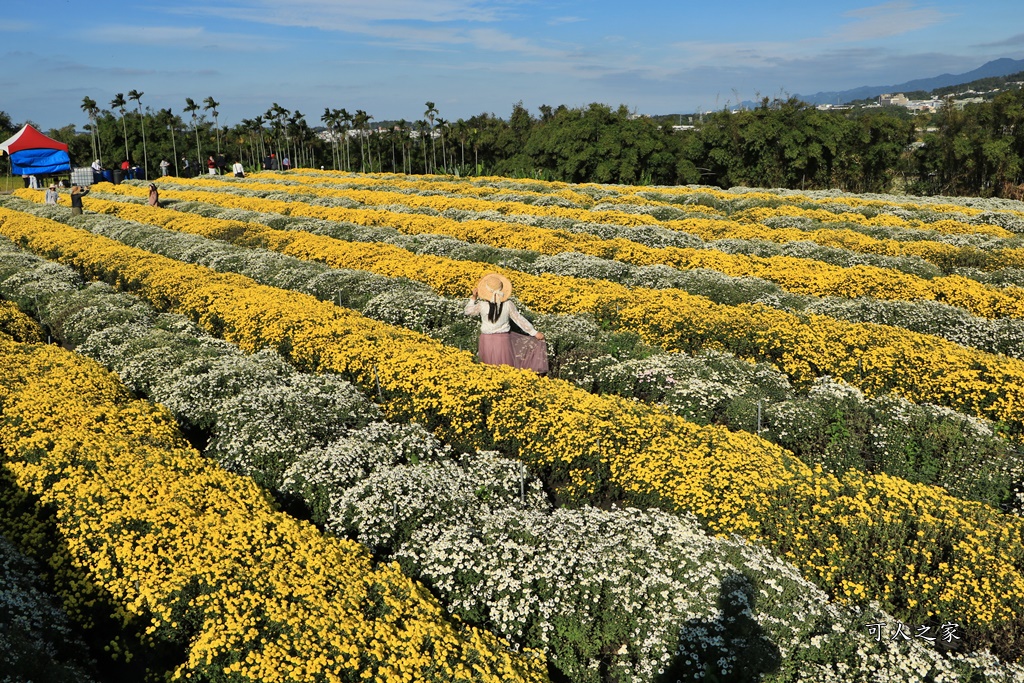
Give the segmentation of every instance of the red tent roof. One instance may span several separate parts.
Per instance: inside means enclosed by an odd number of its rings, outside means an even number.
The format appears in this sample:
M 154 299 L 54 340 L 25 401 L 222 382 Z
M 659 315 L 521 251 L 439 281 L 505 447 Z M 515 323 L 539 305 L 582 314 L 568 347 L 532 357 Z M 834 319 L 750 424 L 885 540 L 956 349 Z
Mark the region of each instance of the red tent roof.
M 53 139 L 43 134 L 30 125 L 25 123 L 22 129 L 0 144 L 0 151 L 9 154 L 27 149 L 52 149 L 68 151 L 68 145 Z

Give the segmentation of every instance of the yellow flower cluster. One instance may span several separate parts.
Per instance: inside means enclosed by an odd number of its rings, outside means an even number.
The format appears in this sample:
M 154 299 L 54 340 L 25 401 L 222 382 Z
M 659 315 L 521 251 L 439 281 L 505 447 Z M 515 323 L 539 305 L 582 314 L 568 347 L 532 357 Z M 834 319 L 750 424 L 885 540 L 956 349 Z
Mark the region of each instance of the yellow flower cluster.
M 869 226 L 894 227 L 952 234 L 984 234 L 1011 238 L 1012 233 L 997 226 L 986 225 L 978 226 L 951 220 L 924 222 L 884 214 L 869 218 L 858 212 L 835 213 L 822 209 L 807 209 L 792 205 L 744 209 L 732 215 L 729 220 L 671 220 L 660 222 L 650 217 L 603 211 L 583 211 L 594 202 L 588 195 L 566 189 L 551 193 L 518 191 L 514 194 L 541 197 L 563 197 L 579 205 L 580 209 L 555 208 L 505 201 L 489 202 L 467 201 L 468 197 L 493 197 L 512 192 L 463 182 L 457 184 L 450 180 L 444 183 L 393 178 L 355 178 L 351 176 L 326 182 L 329 187 L 376 186 L 387 188 L 387 192 L 367 193 L 349 189 L 342 192 L 320 190 L 325 184 L 324 172 L 314 175 L 288 175 L 287 186 L 271 180 L 245 183 L 248 189 L 300 192 L 318 196 L 344 196 L 367 205 L 402 204 L 412 207 L 427 206 L 441 211 L 448 208 L 559 217 L 627 225 L 650 224 L 687 232 L 706 240 L 727 239 L 767 240 L 779 243 L 802 241 L 864 253 L 892 256 L 917 256 L 942 268 L 948 268 L 964 263 L 990 270 L 1009 267 L 1024 267 L 1024 249 L 998 249 L 987 252 L 970 246 L 962 247 L 922 240 L 915 242 L 877 239 L 853 230 L 837 228 L 800 229 L 768 227 L 762 224 L 772 218 L 793 216 L 812 219 L 817 224 L 846 222 Z M 603 204 L 627 203 L 635 205 L 667 206 L 643 197 L 628 194 L 601 200 Z M 696 204 L 673 207 L 700 215 L 720 214 L 711 207 Z M 175 181 L 177 185 L 211 187 L 207 179 Z M 394 189 L 428 193 L 427 197 L 401 192 Z M 457 196 L 437 196 L 437 191 L 454 192 Z
M 18 341 L 27 342 L 41 342 L 44 338 L 44 332 L 38 323 L 20 311 L 17 305 L 12 302 L 0 300 L 0 334 L 6 334 Z
M 527 190 L 518 189 L 514 190 L 493 187 L 482 184 L 486 179 L 465 179 L 448 176 L 418 176 L 414 177 L 388 174 L 353 174 L 346 172 L 326 170 L 313 172 L 297 172 L 282 178 L 290 183 L 297 183 L 307 185 L 330 185 L 341 188 L 351 186 L 385 188 L 395 188 L 401 190 L 410 190 L 420 193 L 445 192 L 456 192 L 460 195 L 480 197 L 526 196 L 540 198 L 558 197 L 585 208 L 593 205 L 593 200 L 589 195 L 574 190 L 570 187 L 564 186 L 555 191 Z M 274 182 L 274 176 L 262 176 L 259 182 Z M 498 179 L 506 183 L 508 179 Z
M 158 305 L 182 312 L 247 350 L 269 347 L 280 351 L 302 369 L 339 372 L 369 390 L 381 392 L 383 408 L 392 419 L 417 421 L 433 426 L 441 438 L 469 445 L 502 448 L 552 472 L 556 480 L 566 482 L 566 493 L 585 496 L 601 486 L 616 486 L 632 501 L 694 511 L 713 529 L 760 540 L 794 560 L 805 572 L 839 594 L 840 579 L 873 588 L 865 595 L 908 617 L 955 614 L 970 628 L 994 632 L 1012 622 L 1024 600 L 1024 521 L 1005 517 L 984 505 L 956 500 L 932 487 L 851 472 L 838 477 L 808 468 L 784 451 L 749 434 L 691 424 L 650 406 L 614 397 L 591 395 L 563 382 L 504 367 L 474 364 L 468 353 L 446 347 L 422 335 L 378 323 L 302 294 L 256 285 L 245 278 L 176 262 L 47 220 L 0 209 L 0 232 L 34 250 L 141 294 Z M 874 576 L 899 575 L 886 594 Z M 909 610 L 902 601 L 910 596 L 922 606 Z
M 348 189 L 341 190 L 327 189 L 306 184 L 296 185 L 252 181 L 244 184 L 246 190 L 269 192 L 286 192 L 297 196 L 334 197 L 344 197 L 368 206 L 380 206 L 400 204 L 413 208 L 429 208 L 439 211 L 454 209 L 470 211 L 495 211 L 505 214 L 524 214 L 538 216 L 548 216 L 629 226 L 658 224 L 657 219 L 644 214 L 634 214 L 612 211 L 592 211 L 587 209 L 544 206 L 507 201 L 494 202 L 470 197 L 455 197 L 435 194 L 425 195 L 387 191 Z M 173 184 L 181 186 L 228 189 L 239 187 L 235 182 L 204 178 L 192 179 L 174 179 Z
M 765 240 L 780 243 L 808 240 L 820 245 L 864 253 L 896 257 L 915 256 L 943 268 L 949 268 L 967 262 L 987 270 L 1009 267 L 1024 267 L 1024 248 L 1006 248 L 987 251 L 970 246 L 960 247 L 924 239 L 909 242 L 875 238 L 855 230 L 827 228 L 810 229 L 769 227 L 752 220 L 744 220 L 745 216 L 741 213 L 730 220 L 682 220 L 665 222 L 664 226 L 685 231 L 707 240 L 728 239 Z M 777 214 L 777 209 L 759 209 L 757 213 L 760 221 Z M 926 224 L 928 228 L 937 229 L 948 221 Z M 794 207 L 783 207 L 787 213 Z M 958 222 L 957 226 L 972 227 Z
M 926 222 L 919 220 L 910 220 L 888 214 L 880 214 L 871 218 L 857 212 L 847 212 L 837 213 L 821 209 L 807 209 L 790 205 L 776 207 L 759 207 L 742 210 L 732 216 L 736 221 L 761 223 L 769 219 L 781 216 L 791 216 L 809 218 L 819 223 L 844 222 L 867 226 L 886 227 L 934 231 L 947 234 L 981 234 L 1004 238 L 1013 237 L 1013 233 L 995 225 L 975 225 L 947 219 L 938 221 Z
M 710 250 L 673 247 L 653 248 L 620 238 L 612 239 L 485 220 L 458 221 L 441 217 L 367 209 L 347 209 L 245 197 L 226 192 L 164 190 L 165 197 L 211 203 L 220 206 L 354 223 L 370 227 L 391 227 L 408 234 L 443 234 L 467 241 L 514 249 L 525 249 L 550 254 L 574 251 L 639 265 L 663 264 L 682 269 L 706 268 L 734 276 L 758 277 L 775 282 L 790 292 L 817 296 L 868 297 L 889 300 L 933 300 L 963 308 L 975 315 L 988 318 L 1024 317 L 1024 291 L 1017 287 L 996 288 L 956 275 L 929 280 L 912 275 L 871 266 L 839 267 L 808 259 L 779 256 L 765 258 Z M 104 188 L 104 192 L 141 197 L 143 188 L 120 185 Z M 39 197 L 38 191 L 18 190 L 19 197 Z
M 274 510 L 267 497 L 251 480 L 227 472 L 200 456 L 177 431 L 167 410 L 132 398 L 115 377 L 91 361 L 54 346 L 18 343 L 0 334 L 0 437 L 6 465 L 20 487 L 53 509 L 68 561 L 60 568 L 63 599 L 70 613 L 86 618 L 101 594 L 109 597 L 115 617 L 129 629 L 138 629 L 137 643 L 120 643 L 124 656 L 147 656 L 148 648 L 164 639 L 185 647 L 188 660 L 178 663 L 173 678 L 250 681 L 347 681 L 356 678 L 378 681 L 544 681 L 547 677 L 544 657 L 536 652 L 515 654 L 495 636 L 451 620 L 425 588 L 402 575 L 397 564 L 374 566 L 366 550 L 356 543 L 324 536 L 311 525 Z
M 545 274 L 540 276 L 510 271 L 518 298 L 530 308 L 542 313 L 573 313 L 615 310 L 620 328 L 638 333 L 646 342 L 672 350 L 694 351 L 703 348 L 726 348 L 752 360 L 769 360 L 801 386 L 824 374 L 842 378 L 872 395 L 895 392 L 916 401 L 936 403 L 1017 425 L 1024 423 L 1024 362 L 967 348 L 941 339 L 893 327 L 845 322 L 822 316 L 801 317 L 756 305 L 730 306 L 717 304 L 679 290 L 631 288 L 611 282 Z M 334 267 L 351 268 L 424 282 L 443 296 L 464 296 L 491 265 L 416 254 L 388 244 L 345 242 L 301 232 L 276 230 L 263 226 L 156 209 L 146 206 L 95 199 L 90 208 L 127 219 L 249 246 L 265 247 L 298 258 L 320 261 Z
M 479 196 L 524 195 L 540 197 L 559 196 L 584 207 L 592 205 L 594 200 L 582 190 L 589 189 L 600 195 L 602 204 L 627 204 L 643 206 L 669 206 L 689 212 L 723 214 L 720 210 L 704 205 L 651 199 L 652 195 L 660 198 L 707 196 L 719 204 L 732 205 L 737 208 L 729 212 L 734 218 L 750 210 L 744 206 L 761 201 L 776 207 L 776 212 L 764 216 L 783 215 L 812 217 L 818 222 L 824 223 L 848 221 L 870 226 L 933 230 L 954 234 L 985 234 L 1008 238 L 1013 234 L 995 225 L 977 225 L 951 220 L 927 221 L 915 219 L 908 220 L 889 214 L 883 214 L 870 218 L 855 210 L 864 208 L 889 210 L 894 207 L 902 210 L 960 214 L 967 218 L 985 213 L 983 209 L 959 205 L 916 202 L 912 200 L 870 199 L 855 195 L 842 195 L 817 199 L 806 195 L 762 190 L 740 192 L 706 187 L 660 187 L 581 184 L 523 179 L 515 181 L 516 190 L 506 190 L 488 186 L 506 184 L 510 181 L 500 177 L 485 177 L 462 179 L 449 176 L 419 176 L 414 180 L 407 180 L 408 176 L 394 174 L 354 175 L 344 173 L 299 171 L 288 175 L 286 182 L 320 184 L 324 177 L 341 177 L 344 184 L 373 185 L 425 192 L 454 192 Z M 1008 215 L 1024 217 L 1023 211 L 1003 210 Z M 800 205 L 819 205 L 821 209 L 807 209 Z M 524 190 L 522 186 L 536 186 L 536 191 Z M 765 207 L 751 210 L 751 216 Z
M 842 195 L 818 199 L 795 193 L 781 193 L 762 190 L 738 192 L 709 187 L 681 187 L 658 187 L 657 193 L 664 196 L 675 197 L 683 197 L 697 195 L 705 195 L 725 204 L 748 204 L 752 202 L 766 202 L 774 205 L 793 204 L 816 204 L 833 213 L 837 211 L 832 207 L 845 206 L 854 209 L 865 207 L 881 209 L 896 208 L 913 211 L 924 209 L 930 211 L 944 213 L 958 213 L 970 218 L 986 212 L 982 209 L 955 204 L 946 204 L 915 202 L 910 200 L 898 201 L 891 199 L 870 199 L 856 195 Z M 617 189 L 622 195 L 644 193 L 649 193 L 651 188 L 635 186 L 622 186 Z M 1024 212 L 1008 210 L 1002 212 L 1017 217 L 1024 217 Z

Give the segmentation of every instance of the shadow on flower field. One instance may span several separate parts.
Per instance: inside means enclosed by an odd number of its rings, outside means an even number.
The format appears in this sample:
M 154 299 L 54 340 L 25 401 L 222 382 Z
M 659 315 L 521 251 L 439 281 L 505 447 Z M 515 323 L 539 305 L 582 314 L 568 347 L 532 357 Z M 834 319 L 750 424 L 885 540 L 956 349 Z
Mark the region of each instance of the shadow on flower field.
M 0 469 L 0 533 L 4 547 L 0 577 L 5 597 L 4 614 L 0 621 L 0 640 L 6 651 L 0 654 L 5 680 L 45 681 L 52 683 L 82 683 L 145 680 L 150 673 L 168 671 L 184 660 L 183 647 L 166 641 L 153 641 L 141 648 L 136 632 L 143 630 L 137 619 L 129 619 L 127 625 L 117 615 L 112 596 L 90 580 L 86 571 L 73 560 L 71 550 L 59 531 L 59 521 L 53 507 L 18 485 L 6 462 Z M 17 586 L 24 579 L 11 573 L 12 564 L 25 564 L 32 570 L 31 586 Z M 20 562 L 11 563 L 10 551 L 20 553 Z M 6 461 L 12 456 L 0 445 L 0 453 Z
M 757 683 L 764 675 L 778 671 L 781 661 L 780 650 L 765 634 L 763 629 L 754 618 L 756 591 L 750 579 L 741 573 L 733 572 L 722 577 L 718 602 L 719 616 L 712 620 L 694 619 L 687 621 L 680 630 L 680 640 L 676 658 L 658 679 L 658 683 L 694 682 L 713 683 Z

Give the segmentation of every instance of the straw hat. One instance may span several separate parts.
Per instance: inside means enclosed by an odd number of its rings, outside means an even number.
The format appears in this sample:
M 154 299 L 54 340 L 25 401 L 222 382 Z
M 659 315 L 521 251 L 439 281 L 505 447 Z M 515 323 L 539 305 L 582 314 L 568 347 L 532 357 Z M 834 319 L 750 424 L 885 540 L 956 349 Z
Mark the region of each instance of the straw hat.
M 481 278 L 477 285 L 477 287 L 480 298 L 490 301 L 506 301 L 511 296 L 512 290 L 512 285 L 508 278 L 498 273 L 488 273 Z

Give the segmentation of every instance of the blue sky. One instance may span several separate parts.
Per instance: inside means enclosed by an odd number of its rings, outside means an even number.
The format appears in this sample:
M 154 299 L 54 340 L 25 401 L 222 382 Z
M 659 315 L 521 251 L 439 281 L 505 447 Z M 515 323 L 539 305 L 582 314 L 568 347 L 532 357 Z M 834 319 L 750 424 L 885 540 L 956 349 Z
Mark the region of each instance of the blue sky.
M 714 110 L 744 100 L 895 83 L 947 73 L 964 73 L 998 57 L 1024 58 L 1024 2 L 1017 0 L 909 0 L 853 2 L 815 1 L 650 2 L 551 0 L 175 0 L 133 2 L 52 0 L 44 4 L 6 1 L 0 22 L 0 50 L 5 68 L 0 76 L 0 106 L 16 123 L 31 120 L 46 129 L 87 122 L 79 106 L 86 95 L 106 109 L 116 93 L 141 90 L 143 106 L 182 114 L 186 96 L 200 103 L 210 95 L 217 101 L 222 125 L 263 114 L 275 102 L 318 126 L 325 107 L 365 110 L 377 120 L 422 118 L 428 99 L 450 122 L 484 112 L 506 118 L 519 100 L 534 114 L 541 104 L 579 106 L 599 102 L 651 115 Z

